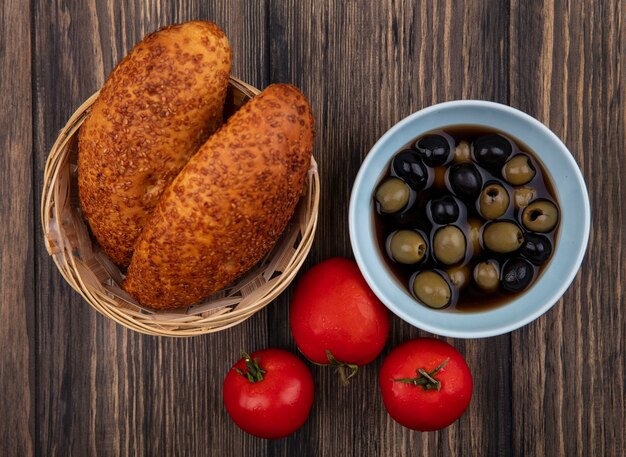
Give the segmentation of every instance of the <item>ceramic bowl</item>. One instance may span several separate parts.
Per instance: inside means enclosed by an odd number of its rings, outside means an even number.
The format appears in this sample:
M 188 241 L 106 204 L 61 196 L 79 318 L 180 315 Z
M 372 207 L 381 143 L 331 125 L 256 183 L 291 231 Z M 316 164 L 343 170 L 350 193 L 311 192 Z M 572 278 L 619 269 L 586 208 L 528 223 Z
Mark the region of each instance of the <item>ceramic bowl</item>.
M 349 212 L 349 225 L 351 242 L 356 260 L 368 284 L 383 303 L 393 312 L 407 322 L 421 329 L 438 335 L 461 338 L 477 338 L 503 334 L 514 330 L 534 320 L 550 309 L 564 293 L 573 280 L 580 266 L 587 247 L 590 225 L 590 210 L 587 190 L 581 172 L 570 152 L 554 133 L 536 119 L 514 108 L 493 102 L 465 100 L 448 102 L 428 107 L 405 118 L 388 130 L 372 148 L 361 166 L 352 189 Z M 373 195 L 374 189 L 388 168 L 391 158 L 410 141 L 430 131 L 457 125 L 470 125 L 491 128 L 500 131 L 527 146 L 542 163 L 554 185 L 561 211 L 559 231 L 552 258 L 541 275 L 529 289 L 502 306 L 478 312 L 463 312 L 433 309 L 419 303 L 391 274 L 387 267 L 375 236 Z

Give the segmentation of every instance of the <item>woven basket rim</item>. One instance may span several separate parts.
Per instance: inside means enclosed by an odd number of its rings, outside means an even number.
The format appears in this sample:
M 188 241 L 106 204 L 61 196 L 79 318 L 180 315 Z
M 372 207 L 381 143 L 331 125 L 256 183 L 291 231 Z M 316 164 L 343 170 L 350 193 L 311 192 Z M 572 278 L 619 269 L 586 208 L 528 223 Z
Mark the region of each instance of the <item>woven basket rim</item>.
M 71 154 L 72 143 L 90 108 L 98 96 L 99 90 L 85 100 L 70 117 L 53 144 L 46 161 L 41 199 L 41 221 L 46 248 L 64 279 L 76 291 L 99 313 L 125 327 L 144 334 L 175 337 L 189 337 L 224 330 L 242 322 L 266 306 L 285 290 L 295 277 L 305 260 L 311 248 L 317 226 L 320 195 L 320 184 L 316 161 L 312 155 L 305 192 L 287 229 L 274 248 L 262 263 L 271 258 L 270 263 L 281 268 L 260 286 L 252 287 L 261 279 L 259 274 L 246 285 L 252 286 L 248 294 L 258 293 L 259 288 L 265 288 L 259 296 L 242 306 L 246 299 L 242 288 L 238 293 L 243 296 L 238 303 L 208 310 L 201 315 L 181 313 L 179 309 L 168 312 L 133 309 L 120 303 L 120 298 L 101 281 L 96 286 L 92 285 L 99 275 L 89 266 L 89 262 L 99 258 L 104 262 L 94 240 L 90 238 L 91 249 L 98 253 L 85 261 L 76 255 L 76 243 L 66 238 L 67 227 L 76 224 L 76 234 L 82 235 L 80 224 L 86 226 L 84 220 L 75 215 L 76 211 L 75 205 L 71 203 L 71 174 L 69 158 Z M 259 93 L 258 89 L 235 77 L 230 77 L 229 88 L 245 102 Z M 237 281 L 235 286 L 247 279 L 249 272 Z M 269 267 L 263 273 L 273 272 Z M 228 287 L 226 291 L 239 289 Z M 257 271 L 257 267 L 253 267 L 252 272 Z M 293 238 L 292 244 L 286 243 Z M 187 311 L 195 308 L 190 306 Z

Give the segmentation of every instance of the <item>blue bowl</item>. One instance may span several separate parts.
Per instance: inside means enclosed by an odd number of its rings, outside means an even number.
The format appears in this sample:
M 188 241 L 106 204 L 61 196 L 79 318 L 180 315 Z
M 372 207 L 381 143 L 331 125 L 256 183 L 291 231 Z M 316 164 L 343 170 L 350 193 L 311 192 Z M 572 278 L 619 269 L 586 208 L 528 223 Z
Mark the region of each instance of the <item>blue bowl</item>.
M 349 212 L 349 225 L 351 242 L 356 260 L 371 289 L 390 310 L 407 322 L 423 330 L 444 336 L 463 338 L 478 338 L 503 334 L 516 329 L 536 319 L 552 307 L 569 287 L 579 269 L 587 247 L 590 227 L 590 209 L 587 191 L 581 172 L 568 149 L 552 131 L 531 116 L 508 106 L 491 102 L 467 100 L 443 103 L 426 108 L 403 119 L 384 134 L 372 148 L 361 166 L 352 189 Z M 386 265 L 375 235 L 373 197 L 375 187 L 387 170 L 392 157 L 409 142 L 427 132 L 457 125 L 472 125 L 496 129 L 526 145 L 542 163 L 554 185 L 561 211 L 559 233 L 552 258 L 540 277 L 529 289 L 502 306 L 478 312 L 460 312 L 432 309 L 420 303 L 394 278 Z

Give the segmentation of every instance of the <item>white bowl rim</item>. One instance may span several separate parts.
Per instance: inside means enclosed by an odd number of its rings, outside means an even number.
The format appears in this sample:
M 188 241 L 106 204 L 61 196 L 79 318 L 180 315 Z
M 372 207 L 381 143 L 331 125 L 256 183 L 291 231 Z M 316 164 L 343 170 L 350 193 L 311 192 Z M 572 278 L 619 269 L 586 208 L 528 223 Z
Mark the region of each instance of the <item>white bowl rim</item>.
M 586 252 L 590 229 L 590 205 L 586 186 L 581 172 L 570 151 L 552 131 L 538 120 L 519 110 L 504 104 L 481 100 L 456 100 L 430 106 L 405 117 L 385 132 L 369 151 L 359 170 L 352 188 L 349 210 L 349 229 L 352 248 L 358 265 L 370 288 L 389 309 L 405 321 L 423 330 L 443 336 L 461 338 L 480 338 L 505 334 L 526 325 L 548 311 L 562 296 L 575 278 Z M 403 129 L 421 119 L 458 108 L 473 109 L 504 114 L 515 119 L 519 126 L 524 125 L 540 135 L 553 146 L 559 160 L 564 160 L 564 166 L 572 172 L 571 181 L 580 198 L 579 205 L 581 226 L 576 228 L 575 251 L 567 253 L 571 261 L 563 267 L 565 271 L 558 276 L 558 286 L 551 289 L 540 305 L 524 304 L 525 298 L 543 281 L 547 284 L 547 275 L 553 268 L 565 230 L 563 220 L 560 228 L 559 239 L 550 263 L 539 279 L 528 291 L 512 300 L 509 304 L 484 311 L 473 313 L 452 313 L 440 310 L 435 310 L 419 304 L 386 273 L 381 275 L 377 274 L 376 268 L 381 267 L 380 261 L 372 262 L 372 257 L 379 257 L 377 252 L 365 251 L 376 243 L 372 235 L 367 241 L 367 234 L 371 234 L 371 209 L 362 212 L 365 197 L 359 198 L 359 190 L 368 185 L 372 188 L 367 192 L 370 206 L 373 186 L 377 180 L 372 180 L 372 174 L 376 173 L 378 179 L 384 170 L 372 171 L 371 166 L 377 158 L 377 152 Z M 478 323 L 479 319 L 499 315 L 494 318 L 510 315 L 512 309 L 514 318 L 500 324 L 478 330 L 464 327 L 464 322 L 471 321 Z M 454 122 L 427 129 L 415 134 L 412 138 L 437 128 L 458 124 L 481 125 L 498 129 L 527 144 L 527 139 L 511 133 L 506 129 L 469 118 L 466 122 Z M 407 299 L 411 300 L 419 318 L 412 312 L 407 312 Z M 388 157 L 385 164 L 398 149 L 385 153 Z M 555 184 L 560 201 L 563 206 L 563 196 Z M 553 176 L 553 170 L 546 166 L 547 172 Z M 526 307 L 532 308 L 528 313 L 523 312 Z M 363 240 L 370 244 L 364 246 Z M 456 326 L 449 326 L 451 321 Z M 411 138 L 407 137 L 406 144 Z

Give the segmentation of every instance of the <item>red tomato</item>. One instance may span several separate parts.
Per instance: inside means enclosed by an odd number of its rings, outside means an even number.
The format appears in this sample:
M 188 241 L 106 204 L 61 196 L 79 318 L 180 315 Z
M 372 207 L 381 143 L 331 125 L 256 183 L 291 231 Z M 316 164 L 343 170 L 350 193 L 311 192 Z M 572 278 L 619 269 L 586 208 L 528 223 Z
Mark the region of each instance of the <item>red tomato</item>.
M 414 430 L 431 431 L 446 427 L 458 419 L 468 407 L 472 396 L 473 382 L 469 368 L 460 353 L 445 341 L 429 338 L 417 338 L 404 343 L 392 350 L 385 359 L 380 370 L 380 385 L 385 406 L 391 417 L 402 425 Z
M 389 331 L 389 312 L 370 289 L 355 262 L 344 258 L 331 258 L 317 265 L 304 274 L 295 290 L 290 309 L 290 325 L 293 336 L 301 352 L 311 361 L 320 364 L 333 364 L 341 367 L 348 366 L 354 375 L 357 367 L 371 362 L 379 355 L 385 344 Z
M 299 358 L 287 351 L 279 349 L 266 349 L 244 356 L 227 373 L 223 387 L 223 400 L 227 411 L 235 423 L 243 430 L 258 437 L 270 439 L 282 438 L 294 432 L 303 425 L 307 419 L 313 402 L 314 390 L 313 378 L 309 369 Z

